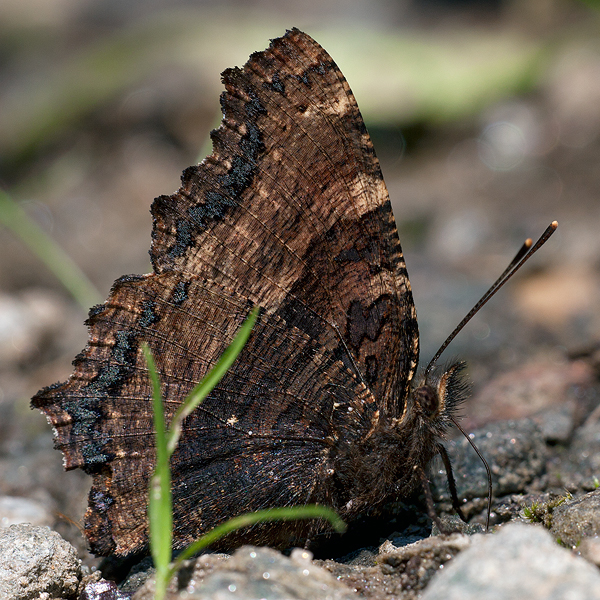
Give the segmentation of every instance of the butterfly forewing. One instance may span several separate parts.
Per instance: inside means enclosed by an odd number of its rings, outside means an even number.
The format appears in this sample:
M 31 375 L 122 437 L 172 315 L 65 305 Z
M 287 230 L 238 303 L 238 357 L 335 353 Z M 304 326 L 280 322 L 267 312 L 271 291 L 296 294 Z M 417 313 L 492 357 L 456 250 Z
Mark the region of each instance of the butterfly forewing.
M 227 90 L 221 99 L 224 115 L 222 126 L 212 134 L 214 151 L 202 164 L 185 171 L 182 188 L 173 196 L 157 198 L 153 206 L 155 222 L 152 253 L 155 269 L 199 274 L 232 289 L 309 334 L 332 352 L 369 385 L 384 410 L 394 413 L 402 401 L 418 358 L 418 336 L 411 293 L 387 192 L 378 162 L 353 95 L 334 61 L 317 43 L 301 32 L 293 31 L 278 39 L 264 52 L 254 54 L 244 68 L 225 71 L 223 78 Z

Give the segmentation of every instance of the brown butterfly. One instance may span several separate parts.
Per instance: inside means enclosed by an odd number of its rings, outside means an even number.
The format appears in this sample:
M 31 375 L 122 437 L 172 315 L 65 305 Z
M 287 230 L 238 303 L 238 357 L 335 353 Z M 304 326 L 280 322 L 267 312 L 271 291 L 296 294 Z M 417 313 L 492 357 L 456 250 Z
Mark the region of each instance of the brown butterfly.
M 267 50 L 252 55 L 244 67 L 223 72 L 222 124 L 211 134 L 214 150 L 202 163 L 184 170 L 181 188 L 172 196 L 160 196 L 153 201 L 152 274 L 118 278 L 104 304 L 90 309 L 88 346 L 74 361 L 75 371 L 68 381 L 42 389 L 32 400 L 49 418 L 56 430 L 56 447 L 64 452 L 66 469 L 80 468 L 94 477 L 84 524 L 86 535 L 95 554 L 123 556 L 148 551 L 147 499 L 149 479 L 155 460 L 150 384 L 141 345 L 147 342 L 156 360 L 165 399 L 167 420 L 229 345 L 253 304 L 262 307 L 259 321 L 233 368 L 185 423 L 181 442 L 173 457 L 174 546 L 179 549 L 233 515 L 265 508 L 317 503 L 332 507 L 348 522 L 393 500 L 405 498 L 426 480 L 426 465 L 442 449 L 440 441 L 464 393 L 460 362 L 437 374 L 431 366 L 418 378 L 419 341 L 415 307 L 386 187 L 370 140 L 352 92 L 332 58 L 309 36 L 296 29 L 273 41 Z M 298 544 L 327 528 L 323 522 L 258 525 L 234 539 L 268 544 Z

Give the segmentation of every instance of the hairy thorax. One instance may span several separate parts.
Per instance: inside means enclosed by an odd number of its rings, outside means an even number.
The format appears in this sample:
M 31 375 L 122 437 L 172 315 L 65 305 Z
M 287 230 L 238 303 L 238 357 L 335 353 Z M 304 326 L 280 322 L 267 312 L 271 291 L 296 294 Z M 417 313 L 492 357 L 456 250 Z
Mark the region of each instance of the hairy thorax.
M 381 415 L 370 433 L 362 439 L 346 440 L 332 448 L 329 461 L 330 485 L 327 493 L 342 518 L 373 510 L 392 500 L 409 496 L 419 485 L 430 461 L 439 451 L 440 444 L 458 404 L 464 399 L 467 389 L 463 379 L 464 363 L 455 363 L 440 374 L 435 373 L 425 374 L 418 377 L 409 395 L 402 415 L 396 419 Z

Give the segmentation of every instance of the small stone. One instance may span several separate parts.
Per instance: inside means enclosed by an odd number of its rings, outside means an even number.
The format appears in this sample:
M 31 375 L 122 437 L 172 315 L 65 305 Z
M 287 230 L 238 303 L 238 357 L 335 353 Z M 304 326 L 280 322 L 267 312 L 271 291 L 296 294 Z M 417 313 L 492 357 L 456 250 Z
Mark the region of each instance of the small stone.
M 567 598 L 576 598 L 582 600 L 600 600 L 600 572 L 585 560 L 558 546 L 550 534 L 540 526 L 512 523 L 501 528 L 498 534 L 490 535 L 477 535 L 472 538 L 472 546 L 461 553 L 436 574 L 422 596 L 422 600 L 505 600 L 559 600 Z
M 0 528 L 0 598 L 14 600 L 29 600 L 47 594 L 47 598 L 72 598 L 76 594 L 81 576 L 81 565 L 74 548 L 57 533 L 52 531 L 47 527 L 40 527 L 27 524 L 17 524 L 4 528 Z
M 81 593 L 78 600 L 130 600 L 133 594 L 134 593 L 120 591 L 114 582 L 102 579 L 99 581 L 87 584 Z
M 567 500 L 553 510 L 552 517 L 551 531 L 557 540 L 568 547 L 577 548 L 584 538 L 600 535 L 600 489 L 580 497 Z
M 310 553 L 300 550 L 287 557 L 272 549 L 246 546 L 240 548 L 227 560 L 222 560 L 212 565 L 212 570 L 201 582 L 193 577 L 185 583 L 184 589 L 170 592 L 169 599 L 206 600 L 232 599 L 237 600 L 253 600 L 258 597 L 268 600 L 350 600 L 356 597 L 351 590 L 325 570 L 312 562 Z M 151 600 L 154 596 L 154 581 L 150 580 L 134 595 L 134 600 Z

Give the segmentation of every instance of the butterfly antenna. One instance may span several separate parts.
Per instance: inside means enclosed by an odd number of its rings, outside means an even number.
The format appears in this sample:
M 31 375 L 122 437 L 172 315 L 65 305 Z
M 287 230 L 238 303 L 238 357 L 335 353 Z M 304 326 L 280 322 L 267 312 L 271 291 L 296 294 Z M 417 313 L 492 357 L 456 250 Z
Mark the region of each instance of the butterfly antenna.
M 425 375 L 429 374 L 435 366 L 441 355 L 456 336 L 473 317 L 497 292 L 525 263 L 538 250 L 542 247 L 558 227 L 558 221 L 553 221 L 534 245 L 532 245 L 532 239 L 527 239 L 508 266 L 504 271 L 456 327 L 443 343 L 428 365 L 425 370 Z
M 473 317 L 495 294 L 525 263 L 538 250 L 542 247 L 558 227 L 557 221 L 553 221 L 534 245 L 529 237 L 524 243 L 507 267 L 481 298 L 446 339 L 425 369 L 425 377 L 429 374 L 446 348 L 456 336 Z M 486 470 L 488 483 L 488 501 L 486 523 L 486 532 L 489 528 L 492 502 L 492 479 L 489 465 L 477 447 L 455 418 L 450 416 L 452 422 L 466 439 L 478 455 Z M 456 487 L 449 459 L 444 448 L 440 446 L 439 450 L 446 467 L 453 504 L 460 517 L 464 520 L 464 516 L 459 509 Z

